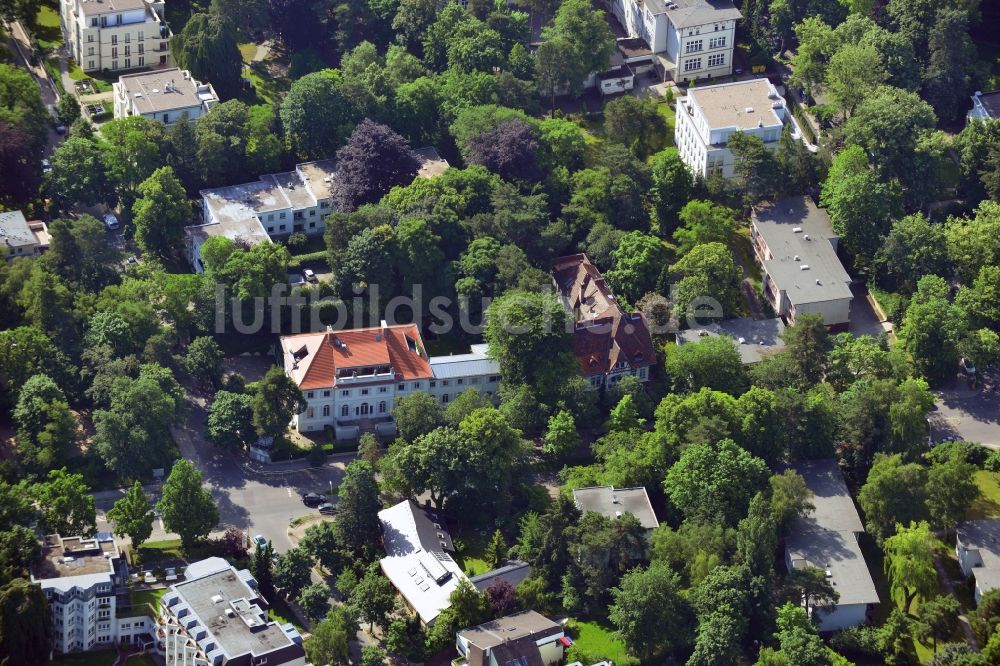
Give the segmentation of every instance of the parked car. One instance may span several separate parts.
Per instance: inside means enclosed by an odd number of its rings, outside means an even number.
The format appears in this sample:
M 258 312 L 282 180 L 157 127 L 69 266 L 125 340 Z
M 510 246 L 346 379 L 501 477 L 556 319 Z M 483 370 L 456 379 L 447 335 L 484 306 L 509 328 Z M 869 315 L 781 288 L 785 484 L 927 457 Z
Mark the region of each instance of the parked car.
M 333 515 L 336 511 L 336 505 L 329 503 L 324 503 L 320 505 L 319 504 L 318 509 L 319 513 L 326 515 Z
M 47 159 L 42 159 L 41 164 L 43 173 L 50 173 L 52 170 L 51 162 Z
M 114 212 L 108 211 L 103 217 L 104 224 L 109 231 L 113 231 L 120 228 L 120 223 L 117 217 Z
M 971 360 L 962 357 L 960 360 L 960 366 L 965 373 L 969 376 L 975 376 L 976 372 L 976 368 L 974 364 Z
M 65 125 L 60 124 L 55 127 L 55 132 L 59 135 L 61 136 L 66 134 L 67 133 L 67 129 Z
M 288 284 L 293 287 L 302 285 L 305 281 L 303 277 L 300 273 L 288 273 Z
M 324 495 L 310 492 L 303 495 L 303 501 L 305 505 L 310 507 L 322 505 L 322 504 L 326 503 L 326 498 Z
M 253 542 L 257 548 L 262 548 L 267 546 L 268 541 L 262 534 L 258 534 L 253 537 Z
M 308 268 L 303 270 L 303 275 L 306 281 L 316 283 L 314 282 L 318 282 L 318 278 L 313 270 Z

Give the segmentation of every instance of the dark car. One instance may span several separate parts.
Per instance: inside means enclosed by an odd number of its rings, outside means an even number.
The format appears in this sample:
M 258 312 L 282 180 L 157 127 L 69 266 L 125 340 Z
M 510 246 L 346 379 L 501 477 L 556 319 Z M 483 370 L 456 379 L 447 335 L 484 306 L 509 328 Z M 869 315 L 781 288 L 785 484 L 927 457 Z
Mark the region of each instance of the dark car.
M 320 505 L 319 504 L 318 509 L 319 513 L 327 515 L 333 515 L 336 511 L 336 505 L 329 503 L 324 503 Z
M 317 506 L 326 502 L 326 497 L 320 494 L 310 492 L 304 495 L 302 499 L 305 505 L 312 507 Z

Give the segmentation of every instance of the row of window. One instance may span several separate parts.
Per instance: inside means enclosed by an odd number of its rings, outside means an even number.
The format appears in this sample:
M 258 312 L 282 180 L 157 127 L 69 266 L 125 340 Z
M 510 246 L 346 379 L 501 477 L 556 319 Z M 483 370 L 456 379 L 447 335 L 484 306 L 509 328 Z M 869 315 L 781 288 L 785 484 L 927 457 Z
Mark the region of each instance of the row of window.
M 687 36 L 699 35 L 700 33 L 701 26 L 699 26 L 688 30 Z M 719 24 L 713 24 L 713 31 L 717 32 L 721 29 L 727 29 L 727 23 L 721 23 Z
M 699 39 L 690 41 L 685 45 L 685 53 L 694 53 L 702 51 L 704 47 L 704 40 Z M 725 47 L 727 43 L 727 36 L 721 36 L 723 37 L 711 38 L 708 42 L 708 49 L 716 49 Z
M 496 383 L 500 381 L 500 375 L 493 375 L 486 379 L 487 383 Z M 342 389 L 340 392 L 341 397 L 351 397 L 352 394 L 351 389 Z M 469 385 L 479 384 L 481 377 L 473 377 L 469 379 Z M 316 391 L 306 391 L 306 399 L 313 399 L 316 395 Z M 361 387 L 359 395 L 364 396 L 369 395 L 370 389 Z M 454 380 L 456 385 L 460 386 L 465 384 L 465 378 L 458 378 Z M 421 382 L 412 382 L 412 390 L 419 390 L 421 387 Z M 429 380 L 429 388 L 436 388 L 439 380 Z M 406 391 L 406 383 L 399 383 L 397 387 L 397 391 Z M 388 386 L 381 386 L 377 388 L 379 393 L 388 393 Z M 446 379 L 440 380 L 442 386 L 450 386 L 452 380 Z M 329 389 L 322 391 L 322 397 L 330 397 L 331 393 Z
M 722 66 L 726 64 L 726 53 L 719 53 L 708 56 L 707 63 L 708 68 L 714 68 Z M 702 58 L 690 58 L 684 62 L 683 71 L 688 72 L 698 70 L 702 68 Z

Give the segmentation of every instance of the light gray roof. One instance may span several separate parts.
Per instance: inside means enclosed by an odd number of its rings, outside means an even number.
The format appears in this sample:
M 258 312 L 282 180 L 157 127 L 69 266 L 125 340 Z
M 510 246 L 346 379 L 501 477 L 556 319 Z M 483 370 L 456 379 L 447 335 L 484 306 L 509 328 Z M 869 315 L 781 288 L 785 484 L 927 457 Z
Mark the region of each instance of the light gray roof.
M 574 489 L 573 494 L 576 505 L 583 512 L 596 512 L 613 519 L 619 518 L 626 513 L 633 514 L 646 529 L 653 529 L 659 525 L 647 493 L 644 487 L 626 488 L 616 488 L 612 486 L 598 486 Z
M 691 27 L 708 24 L 718 21 L 738 19 L 743 16 L 730 0 L 645 0 L 645 5 L 654 14 L 666 13 L 673 25 L 679 28 Z
M 784 108 L 784 102 L 777 90 L 766 78 L 689 88 L 687 97 L 702 114 L 710 130 L 732 128 L 736 130 L 749 130 L 761 127 L 775 127 L 784 125 L 783 116 L 779 114 L 779 110 Z
M 105 13 L 116 12 L 130 11 L 146 7 L 147 3 L 143 0 L 82 0 L 77 4 L 85 15 L 96 15 Z
M 487 650 L 507 642 L 527 637 L 539 638 L 562 634 L 562 628 L 559 624 L 535 611 L 527 610 L 487 622 L 478 626 L 461 630 L 458 633 L 461 638 L 483 650 Z
M 205 106 L 210 107 L 219 101 L 218 97 L 210 84 L 203 84 L 192 77 L 188 71 L 177 68 L 171 68 L 160 70 L 119 76 L 118 84 L 123 94 L 129 99 L 139 113 L 143 114 Z
M 779 289 L 784 290 L 793 304 L 824 302 L 852 298 L 850 287 L 851 279 L 836 254 L 837 235 L 834 233 L 829 215 L 815 205 L 808 196 L 788 198 L 754 210 L 753 223 L 765 241 L 771 256 L 764 259 L 764 267 Z
M 485 590 L 490 584 L 496 580 L 504 580 L 512 586 L 516 588 L 520 583 L 531 575 L 532 568 L 528 563 L 517 560 L 513 560 L 500 567 L 476 576 L 470 577 L 470 582 L 481 592 Z
M 291 646 L 293 642 L 286 630 L 275 623 L 268 620 L 257 593 L 247 582 L 251 577 L 243 575 L 222 558 L 210 558 L 189 566 L 185 571 L 186 581 L 172 586 L 171 590 L 180 602 L 188 607 L 230 660 L 248 653 L 259 656 Z M 165 597 L 165 603 L 171 605 L 178 602 Z
M 417 176 L 428 178 L 438 176 L 442 174 L 449 168 L 449 164 L 438 152 L 436 148 L 432 146 L 412 150 L 418 161 L 419 166 Z
M 760 320 L 748 318 L 738 318 L 719 321 L 695 328 L 679 331 L 674 335 L 678 345 L 696 342 L 706 337 L 727 336 L 735 342 L 744 364 L 752 364 L 760 362 L 763 358 L 783 349 L 785 345 L 780 336 L 785 328 L 783 321 L 779 318 Z
M 796 463 L 791 467 L 802 476 L 813 495 L 811 502 L 815 508 L 808 517 L 797 520 L 792 530 L 801 533 L 808 533 L 820 531 L 840 531 L 863 532 L 864 528 L 857 510 L 851 497 L 836 459 L 824 459 Z
M 31 230 L 29 225 L 23 214 L 19 209 L 14 211 L 0 212 L 0 244 L 15 247 L 37 244 L 37 238 Z
M 498 362 L 488 357 L 486 351 L 487 345 L 473 345 L 471 353 L 443 356 L 429 357 L 429 364 L 436 379 L 446 379 L 458 377 L 464 377 L 485 376 L 499 374 L 499 366 Z
M 977 585 L 982 593 L 995 589 L 1000 587 L 1000 519 L 983 519 L 967 521 L 959 524 L 956 529 L 957 547 L 970 551 L 978 551 L 982 565 L 974 567 L 973 572 Z
M 821 531 L 806 534 L 794 533 L 785 538 L 786 548 L 793 567 L 798 568 L 813 567 L 825 570 L 834 588 L 839 594 L 837 605 L 868 604 L 879 603 L 880 600 L 868 567 L 854 534 L 848 531 Z

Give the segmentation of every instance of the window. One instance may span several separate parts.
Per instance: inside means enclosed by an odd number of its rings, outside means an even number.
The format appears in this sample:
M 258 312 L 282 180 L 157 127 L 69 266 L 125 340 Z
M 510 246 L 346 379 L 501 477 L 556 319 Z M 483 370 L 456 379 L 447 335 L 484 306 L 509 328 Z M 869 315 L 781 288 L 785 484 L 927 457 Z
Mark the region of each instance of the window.
M 124 55 L 128 57 L 131 53 L 131 49 L 130 45 L 126 45 L 124 48 Z
M 124 38 L 125 43 L 129 43 L 131 40 L 130 36 L 131 37 L 130 33 L 125 33 Z
M 92 34 L 88 34 L 87 39 L 88 43 L 93 43 L 94 41 L 94 35 Z
M 308 419 L 314 418 L 314 408 L 310 407 L 307 410 L 306 415 Z
M 142 42 L 143 40 L 144 42 L 144 33 L 140 31 L 138 34 L 138 41 Z
M 715 49 L 725 47 L 726 45 L 727 38 L 723 36 L 724 37 L 713 38 L 709 40 L 709 49 Z
M 267 219 L 267 221 L 272 222 L 274 221 L 274 214 L 272 213 L 273 214 L 268 214 Z
M 111 69 L 113 70 L 117 70 L 118 68 L 118 62 L 117 60 L 113 60 Z
M 501 377 L 498 375 L 494 375 L 489 377 L 489 382 L 494 383 L 496 383 L 500 381 Z
M 274 230 L 273 226 L 268 226 L 267 229 L 268 233 L 273 233 L 274 231 Z
M 435 388 L 437 383 L 436 381 L 432 380 L 430 381 L 429 382 L 429 387 L 431 388 Z
M 341 396 L 344 397 L 349 397 L 350 395 L 350 390 L 342 390 L 341 392 Z
M 420 382 L 414 382 L 412 386 L 413 389 L 416 390 L 420 389 L 421 385 L 420 386 Z
M 378 410 L 379 414 L 386 413 L 387 409 L 387 403 L 384 401 L 380 401 L 379 404 Z
M 714 54 L 709 56 L 708 61 L 708 68 L 717 67 L 721 66 L 725 64 L 725 53 L 720 53 L 718 54 Z
M 125 58 L 124 65 L 125 69 L 130 69 L 131 67 L 131 59 L 129 58 Z M 167 118 L 167 114 L 165 114 L 164 121 L 164 122 L 168 122 Z
M 687 43 L 685 49 L 685 53 L 692 53 L 701 51 L 703 48 L 703 40 L 694 40 Z
M 379 389 L 379 393 L 387 393 L 388 391 L 388 387 L 386 386 L 380 386 Z
M 329 417 L 330 415 L 330 406 L 328 405 L 324 405 L 323 408 L 323 416 L 325 417 Z
M 442 397 L 442 402 L 443 404 L 447 404 L 449 401 L 449 395 L 447 394 L 443 394 Z
M 306 393 L 306 397 L 311 399 L 312 398 L 314 397 L 314 392 L 312 391 L 310 391 Z
M 310 229 L 315 228 L 316 223 L 315 222 L 311 222 L 310 221 L 309 226 Z
M 116 45 L 118 43 L 118 39 L 117 35 L 112 35 L 111 38 L 111 43 L 112 45 Z
M 446 380 L 442 380 L 442 386 L 449 386 L 450 384 L 450 380 L 444 379 Z
M 88 56 L 92 56 L 95 54 L 95 50 L 94 47 L 89 47 L 88 50 Z
M 139 67 L 143 67 L 145 63 L 144 57 L 140 55 L 138 59 L 138 65 Z M 140 44 L 140 54 L 141 52 L 141 46 Z
M 686 72 L 696 70 L 701 68 L 701 58 L 693 58 L 685 61 L 684 66 L 684 71 Z
M 459 385 L 463 385 L 464 383 L 464 378 L 459 378 L 456 380 L 456 384 Z
M 285 212 L 281 212 L 279 215 L 279 219 L 284 219 L 286 218 L 286 214 Z
M 286 227 L 286 225 L 285 224 L 281 224 L 279 227 L 280 232 L 281 231 L 285 231 Z
M 369 394 L 369 389 L 361 389 L 361 395 L 364 396 Z
M 478 377 L 472 377 L 474 378 L 470 378 L 470 384 L 479 384 L 480 380 L 480 378 Z
M 91 27 L 98 27 L 98 17 L 97 19 L 96 17 L 91 19 Z
M 112 48 L 112 56 L 113 58 L 117 58 L 118 55 L 118 51 L 117 47 L 113 47 L 115 48 Z
M 405 385 L 404 383 L 400 383 L 399 385 L 398 383 L 397 390 L 400 391 L 405 391 Z
M 345 417 L 349 416 L 349 406 L 345 404 L 345 405 L 342 406 L 341 413 L 341 417 Z

